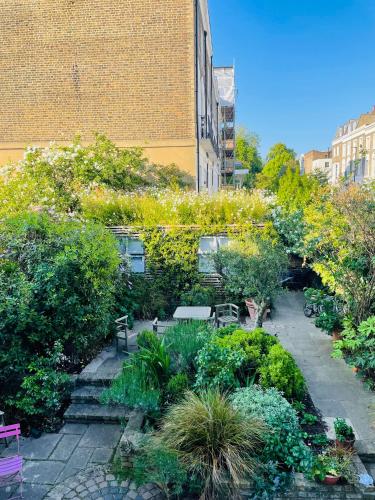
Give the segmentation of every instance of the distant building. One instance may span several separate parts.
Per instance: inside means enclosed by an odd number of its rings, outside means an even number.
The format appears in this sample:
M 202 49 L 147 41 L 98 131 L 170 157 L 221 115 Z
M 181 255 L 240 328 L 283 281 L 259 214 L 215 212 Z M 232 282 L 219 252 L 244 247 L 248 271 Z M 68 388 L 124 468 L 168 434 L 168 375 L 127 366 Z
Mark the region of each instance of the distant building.
M 332 182 L 337 183 L 340 177 L 345 177 L 357 182 L 361 183 L 371 179 L 375 179 L 375 106 L 369 113 L 363 114 L 358 119 L 351 119 L 339 128 L 332 143 Z
M 79 134 L 84 144 L 90 142 L 95 131 L 104 133 L 120 147 L 141 146 L 150 161 L 161 164 L 174 163 L 195 177 L 198 189 L 212 191 L 219 189 L 221 176 L 220 125 L 221 114 L 218 85 L 213 66 L 213 51 L 207 0 L 131 0 L 124 2 L 112 0 L 60 1 L 56 2 L 21 0 L 8 0 L 2 3 L 0 21 L 0 42 L 1 46 L 0 73 L 0 163 L 22 158 L 24 147 L 30 144 L 45 146 L 51 141 L 63 144 L 71 141 L 74 135 Z
M 220 128 L 221 142 L 222 140 L 221 165 L 222 181 L 224 185 L 231 183 L 235 169 L 235 153 L 236 141 L 235 132 L 236 110 L 236 100 L 235 73 L 234 67 L 219 67 L 215 69 L 215 74 L 217 79 L 220 102 L 220 106 L 221 114 L 220 119 L 221 123 Z
M 331 177 L 332 164 L 331 155 L 331 151 L 324 151 L 312 150 L 301 156 L 300 162 L 301 168 L 301 173 L 309 175 L 320 172 L 326 174 L 329 181 Z

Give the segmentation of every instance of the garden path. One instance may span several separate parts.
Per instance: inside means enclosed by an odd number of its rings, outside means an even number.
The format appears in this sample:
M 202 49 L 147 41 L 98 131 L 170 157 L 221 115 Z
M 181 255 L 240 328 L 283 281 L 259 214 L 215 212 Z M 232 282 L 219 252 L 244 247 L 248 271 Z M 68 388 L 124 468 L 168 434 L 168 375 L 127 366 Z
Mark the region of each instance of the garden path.
M 302 292 L 286 292 L 277 300 L 275 310 L 271 320 L 266 321 L 263 326 L 269 332 L 277 335 L 283 345 L 294 357 L 305 377 L 311 397 L 315 405 L 321 412 L 323 417 L 342 417 L 350 420 L 358 436 L 357 448 L 360 453 L 375 458 L 375 396 L 373 392 L 368 391 L 364 385 L 344 360 L 332 359 L 332 338 L 314 326 L 314 320 L 305 317 L 303 311 L 304 298 Z

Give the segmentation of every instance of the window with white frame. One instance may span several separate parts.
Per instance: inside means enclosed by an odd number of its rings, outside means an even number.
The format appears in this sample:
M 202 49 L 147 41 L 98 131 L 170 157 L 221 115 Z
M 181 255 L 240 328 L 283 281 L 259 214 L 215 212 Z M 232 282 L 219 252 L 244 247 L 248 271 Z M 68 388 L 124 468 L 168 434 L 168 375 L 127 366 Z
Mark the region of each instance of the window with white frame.
M 143 242 L 139 238 L 126 236 L 124 236 L 119 238 L 120 244 L 120 251 L 122 255 L 127 257 L 130 261 L 131 271 L 135 273 L 145 273 L 145 251 Z
M 198 251 L 199 267 L 199 272 L 207 274 L 210 274 L 215 272 L 214 262 L 213 261 L 212 256 L 222 248 L 226 247 L 230 242 L 230 238 L 223 236 L 209 236 L 205 237 L 201 237 Z

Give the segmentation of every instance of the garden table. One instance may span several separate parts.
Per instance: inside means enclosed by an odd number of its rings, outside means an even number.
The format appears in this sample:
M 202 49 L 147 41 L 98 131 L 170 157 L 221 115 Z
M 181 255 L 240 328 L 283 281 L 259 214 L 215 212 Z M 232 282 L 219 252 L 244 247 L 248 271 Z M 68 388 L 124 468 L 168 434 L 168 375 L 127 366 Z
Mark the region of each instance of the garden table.
M 207 321 L 211 320 L 211 307 L 205 306 L 182 306 L 177 308 L 173 316 L 174 319 L 178 321 L 190 320 L 194 320 Z

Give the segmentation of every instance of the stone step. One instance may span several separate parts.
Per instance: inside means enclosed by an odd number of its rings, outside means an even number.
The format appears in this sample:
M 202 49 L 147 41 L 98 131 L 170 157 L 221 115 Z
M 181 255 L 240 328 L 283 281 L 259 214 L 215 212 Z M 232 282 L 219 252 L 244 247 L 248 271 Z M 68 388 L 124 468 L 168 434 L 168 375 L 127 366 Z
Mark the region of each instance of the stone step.
M 102 388 L 110 386 L 113 380 L 118 377 L 119 373 L 118 370 L 114 372 L 106 372 L 100 373 L 102 372 L 93 373 L 89 372 L 89 373 L 82 372 L 75 380 L 75 385 L 78 386 L 92 385 L 97 386 Z
M 65 412 L 64 417 L 65 422 L 70 423 L 119 423 L 127 419 L 130 413 L 129 408 L 119 407 L 115 407 L 97 404 L 92 404 L 72 403 Z
M 76 403 L 99 404 L 100 402 L 100 398 L 106 387 L 101 387 L 94 385 L 84 385 L 78 387 L 73 391 L 71 395 L 71 399 L 72 403 Z

